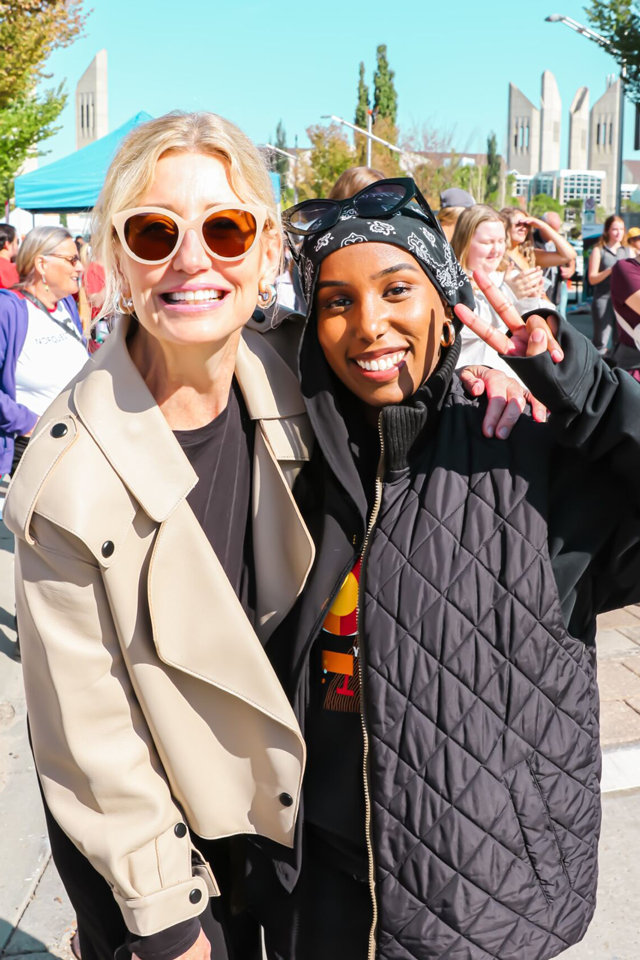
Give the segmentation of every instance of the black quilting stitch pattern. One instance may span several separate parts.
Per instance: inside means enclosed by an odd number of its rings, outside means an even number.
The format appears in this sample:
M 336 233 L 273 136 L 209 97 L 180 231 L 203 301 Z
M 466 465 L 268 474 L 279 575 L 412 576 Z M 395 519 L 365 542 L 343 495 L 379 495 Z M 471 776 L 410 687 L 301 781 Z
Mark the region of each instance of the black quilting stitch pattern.
M 598 724 L 591 708 L 587 722 L 582 717 L 593 676 L 585 667 L 577 642 L 563 628 L 557 592 L 549 588 L 553 574 L 546 544 L 546 524 L 527 500 L 527 489 L 506 488 L 505 517 L 489 499 L 497 481 L 485 471 L 451 495 L 464 501 L 452 507 L 444 476 L 434 496 L 446 519 L 440 520 L 414 489 L 395 501 L 385 515 L 383 506 L 367 562 L 376 564 L 375 584 L 367 571 L 363 617 L 382 631 L 381 658 L 366 656 L 370 699 L 385 701 L 385 688 L 393 692 L 393 724 L 374 724 L 371 749 L 378 776 L 395 789 L 386 796 L 374 794 L 374 821 L 400 832 L 395 849 L 403 854 L 394 861 L 386 852 L 379 874 L 381 900 L 402 890 L 406 902 L 401 930 L 388 927 L 393 914 L 381 909 L 380 958 L 458 957 L 502 959 L 501 955 L 543 958 L 554 956 L 573 942 L 578 927 L 590 916 L 594 903 L 569 886 L 551 905 L 548 920 L 543 910 L 544 890 L 532 918 L 513 908 L 532 896 L 533 886 L 510 896 L 508 878 L 519 861 L 535 876 L 532 865 L 503 843 L 495 826 L 507 815 L 507 801 L 491 820 L 473 817 L 478 778 L 482 770 L 500 785 L 499 764 L 487 767 L 507 732 L 509 755 L 541 756 L 553 792 L 562 782 L 571 799 L 579 795 L 584 836 L 576 832 L 580 826 L 559 824 L 570 857 L 590 867 L 595 858 L 594 828 L 598 826 L 596 775 L 589 759 Z M 424 776 L 438 754 L 452 750 L 458 778 L 468 757 L 478 767 L 463 785 L 453 780 L 446 790 L 437 788 L 438 767 L 434 764 L 428 781 Z M 427 904 L 417 897 L 421 848 L 448 874 L 437 890 L 427 888 Z M 447 816 L 457 831 L 472 823 L 474 833 L 448 864 L 440 825 Z M 428 725 L 428 739 L 436 743 L 427 759 L 422 748 L 411 761 L 402 755 L 404 725 L 413 715 L 413 739 L 418 743 L 423 723 Z M 499 927 L 508 929 L 500 947 L 487 950 L 482 900 L 496 905 Z M 439 797 L 436 819 L 420 837 L 397 815 L 410 802 L 419 830 L 423 826 L 428 794 Z M 484 696 L 494 683 L 506 683 L 516 711 L 502 715 Z M 465 897 L 464 889 L 475 890 L 474 922 L 462 914 L 458 930 L 450 898 Z M 494 845 L 503 851 L 494 868 L 490 891 L 483 888 L 482 858 Z M 494 537 L 504 538 L 508 530 L 508 543 L 525 567 L 503 573 L 504 542 L 492 547 Z M 558 736 L 581 742 L 574 766 L 563 768 Z M 440 953 L 420 937 L 420 924 L 432 933 L 434 922 L 448 928 Z M 493 653 L 481 674 L 482 685 L 473 686 L 474 668 L 465 669 L 465 648 L 474 663 L 488 647 Z M 458 602 L 474 590 L 482 591 L 478 623 Z M 548 835 L 561 848 L 550 794 L 541 796 L 549 815 Z M 419 569 L 434 561 L 433 551 L 441 551 L 450 582 L 438 582 L 438 568 Z M 456 637 L 450 648 L 428 631 L 445 623 Z M 558 921 L 558 909 L 565 903 L 575 904 L 567 912 L 579 915 L 567 931 Z M 497 646 L 492 638 L 494 616 L 508 629 L 506 641 Z M 491 718 L 479 742 L 471 732 L 481 724 L 473 710 Z M 435 905 L 449 889 L 447 911 L 448 925 Z M 446 696 L 454 697 L 453 724 L 446 724 Z M 400 600 L 413 595 L 426 601 L 416 617 L 416 606 Z M 438 712 L 426 713 L 431 689 L 438 703 Z M 411 538 L 422 523 L 428 529 L 418 544 Z M 506 823 L 503 838 L 514 842 L 513 827 Z M 412 690 L 414 675 L 425 680 L 417 693 Z M 473 511 L 484 511 L 474 532 Z M 398 789 L 403 767 L 410 776 Z M 486 534 L 475 544 L 473 532 Z M 494 552 L 487 557 L 477 555 L 488 548 Z M 530 935 L 532 953 L 524 951 Z M 444 675 L 452 686 L 441 688 Z M 436 531 L 440 540 L 428 545 Z M 499 678 L 505 667 L 510 679 Z M 407 903 L 414 905 L 407 920 Z M 472 863 L 471 879 L 465 868 Z M 458 524 L 462 506 L 466 514 Z

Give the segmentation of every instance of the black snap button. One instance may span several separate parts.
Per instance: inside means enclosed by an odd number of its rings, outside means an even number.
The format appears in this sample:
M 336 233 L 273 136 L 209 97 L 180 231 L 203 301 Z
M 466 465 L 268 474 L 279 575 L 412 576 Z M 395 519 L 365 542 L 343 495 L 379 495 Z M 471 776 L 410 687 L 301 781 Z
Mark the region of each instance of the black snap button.
M 53 438 L 58 439 L 64 437 L 68 432 L 68 428 L 66 424 L 62 422 L 54 424 L 50 431 L 50 434 Z
M 177 838 L 184 838 L 187 833 L 187 828 L 184 823 L 180 822 L 181 823 L 176 824 L 174 828 L 174 832 Z
M 101 550 L 103 557 L 108 558 L 113 555 L 115 548 L 115 544 L 111 541 L 106 541 L 102 546 Z
M 279 798 L 280 802 L 283 806 L 288 807 L 292 806 L 294 801 L 291 795 L 285 792 L 280 794 Z
M 189 899 L 192 904 L 198 904 L 202 898 L 202 892 L 198 889 L 193 889 L 189 895 Z

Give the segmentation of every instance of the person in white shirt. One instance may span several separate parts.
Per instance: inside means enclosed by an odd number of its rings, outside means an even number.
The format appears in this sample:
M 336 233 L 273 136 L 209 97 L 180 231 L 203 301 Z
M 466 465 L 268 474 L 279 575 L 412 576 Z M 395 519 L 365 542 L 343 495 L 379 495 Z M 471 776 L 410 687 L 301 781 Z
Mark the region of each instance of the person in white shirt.
M 37 227 L 27 235 L 20 248 L 16 262 L 20 281 L 10 294 L 22 301 L 20 315 L 26 310 L 26 328 L 22 322 L 20 337 L 25 336 L 16 359 L 15 374 L 15 402 L 39 418 L 62 390 L 81 370 L 89 357 L 74 297 L 77 292 L 82 269 L 75 243 L 67 230 L 60 227 Z M 11 473 L 15 471 L 28 441 L 29 434 L 15 437 L 15 451 Z

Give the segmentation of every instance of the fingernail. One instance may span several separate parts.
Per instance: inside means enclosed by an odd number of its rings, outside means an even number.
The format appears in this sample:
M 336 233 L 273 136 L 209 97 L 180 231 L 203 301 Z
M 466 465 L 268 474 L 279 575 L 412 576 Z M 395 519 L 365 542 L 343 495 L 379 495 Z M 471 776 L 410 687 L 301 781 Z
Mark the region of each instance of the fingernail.
M 535 329 L 531 335 L 531 341 L 538 343 L 542 342 L 545 338 L 543 331 L 539 329 Z
M 486 429 L 486 435 L 491 438 L 494 434 L 494 430 L 493 426 L 487 426 Z
M 498 435 L 501 439 L 505 439 L 509 436 L 509 432 L 508 428 L 503 427 L 498 431 Z
M 553 360 L 556 362 L 560 362 L 563 360 L 564 356 L 561 350 L 554 350 L 551 355 Z

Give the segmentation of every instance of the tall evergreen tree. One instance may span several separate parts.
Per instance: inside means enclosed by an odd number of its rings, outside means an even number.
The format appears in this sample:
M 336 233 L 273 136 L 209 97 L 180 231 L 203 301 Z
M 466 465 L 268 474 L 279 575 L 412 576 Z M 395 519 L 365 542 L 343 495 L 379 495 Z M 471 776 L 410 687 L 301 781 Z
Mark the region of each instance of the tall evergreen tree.
M 279 154 L 274 151 L 274 158 L 272 162 L 274 172 L 278 173 L 284 180 L 289 166 L 289 162 L 288 158 Z M 273 140 L 275 146 L 286 151 L 287 145 L 286 131 L 283 124 L 282 118 L 277 123 L 275 139 Z
M 359 69 L 358 95 L 354 123 L 362 128 L 367 129 L 367 117 L 370 106 L 369 92 L 369 88 L 365 81 L 365 66 L 364 62 L 360 62 Z
M 377 60 L 376 70 L 374 74 L 374 113 L 383 118 L 388 118 L 395 127 L 397 116 L 397 94 L 394 84 L 394 72 L 390 69 L 387 57 L 387 45 L 379 45 L 376 52 Z
M 501 166 L 500 162 L 500 158 L 497 151 L 497 139 L 493 130 L 487 138 L 487 159 L 486 178 L 485 201 L 488 202 L 491 195 L 497 193 L 500 183 Z

